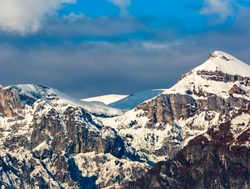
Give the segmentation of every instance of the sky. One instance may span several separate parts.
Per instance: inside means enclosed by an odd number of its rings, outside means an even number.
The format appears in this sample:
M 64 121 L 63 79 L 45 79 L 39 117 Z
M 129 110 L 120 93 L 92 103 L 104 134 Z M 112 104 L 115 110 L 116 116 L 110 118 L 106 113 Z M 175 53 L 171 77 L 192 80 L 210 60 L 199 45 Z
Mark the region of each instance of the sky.
M 233 55 L 245 62 L 250 64 L 250 0 L 158 0 L 35 0 L 0 0 L 0 84 L 5 86 L 17 84 L 40 84 L 53 87 L 79 98 L 115 93 L 122 94 L 129 94 L 148 89 L 170 87 L 177 82 L 180 75 L 187 72 L 205 61 L 210 53 L 216 50 L 224 51 Z

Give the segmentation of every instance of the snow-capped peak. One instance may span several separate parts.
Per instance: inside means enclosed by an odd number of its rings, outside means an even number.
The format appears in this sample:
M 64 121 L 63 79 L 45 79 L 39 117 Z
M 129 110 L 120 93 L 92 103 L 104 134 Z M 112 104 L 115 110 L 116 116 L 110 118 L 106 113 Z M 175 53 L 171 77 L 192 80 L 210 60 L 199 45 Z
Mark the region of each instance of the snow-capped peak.
M 227 60 L 227 61 L 231 59 L 236 59 L 236 58 L 229 54 L 225 52 L 221 51 L 215 51 L 209 55 L 209 58 L 217 58 L 217 57 Z
M 250 65 L 247 64 L 243 62 L 231 55 L 227 53 L 220 51 L 214 51 L 213 53 L 209 55 L 208 59 L 201 65 L 192 70 L 193 72 L 202 71 L 200 70 L 207 71 L 220 71 L 226 74 L 235 75 L 239 75 L 245 77 L 250 77 Z
M 250 65 L 243 62 L 231 55 L 221 51 L 216 51 L 209 55 L 208 59 L 202 64 L 181 77 L 181 80 L 171 88 L 164 91 L 163 94 L 171 94 L 175 93 L 192 95 L 195 98 L 202 98 L 209 94 L 215 94 L 223 98 L 228 98 L 234 91 L 235 95 L 241 95 L 239 91 L 249 94 L 250 92 L 250 84 L 249 80 L 250 74 Z M 245 95 L 241 97 L 250 99 L 249 95 Z M 239 90 L 235 92 L 236 87 Z

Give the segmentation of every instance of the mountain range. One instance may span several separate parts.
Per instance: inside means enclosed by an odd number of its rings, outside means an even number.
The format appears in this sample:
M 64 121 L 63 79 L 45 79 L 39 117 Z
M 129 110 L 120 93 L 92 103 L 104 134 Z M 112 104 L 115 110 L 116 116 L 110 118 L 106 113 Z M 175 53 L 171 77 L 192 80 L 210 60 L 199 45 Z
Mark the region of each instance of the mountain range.
M 112 95 L 83 99 L 74 98 L 50 87 L 40 85 L 24 84 L 0 87 L 0 188 L 74 188 L 93 189 L 97 188 L 114 189 L 126 188 L 145 189 L 173 189 L 218 189 L 237 188 L 250 189 L 250 66 L 227 53 L 220 51 L 214 51 L 204 63 L 181 76 L 178 82 L 169 89 L 156 89 L 143 91 L 130 95 Z

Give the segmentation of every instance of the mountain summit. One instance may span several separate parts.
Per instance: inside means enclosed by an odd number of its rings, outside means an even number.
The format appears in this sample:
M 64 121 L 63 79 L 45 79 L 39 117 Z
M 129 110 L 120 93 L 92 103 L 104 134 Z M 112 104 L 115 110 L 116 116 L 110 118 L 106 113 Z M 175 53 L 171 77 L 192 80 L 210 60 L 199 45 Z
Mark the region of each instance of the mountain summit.
M 221 51 L 216 51 L 211 54 L 210 54 L 208 59 L 206 62 L 192 70 L 193 72 L 198 71 L 204 70 L 205 71 L 217 71 L 222 72 L 226 74 L 235 75 L 239 75 L 245 77 L 249 77 L 250 75 L 250 66 L 231 55 Z
M 239 95 L 243 94 L 244 95 L 246 91 L 250 90 L 250 67 L 249 65 L 226 53 L 219 51 L 215 51 L 214 53 L 210 54 L 209 58 L 205 62 L 199 66 L 193 69 L 189 72 L 181 76 L 180 81 L 172 87 L 164 91 L 165 94 L 175 93 L 184 94 L 188 94 L 195 98 L 202 98 L 210 94 L 214 94 L 224 98 L 228 98 L 237 87 Z M 247 96 L 242 96 L 245 98 L 250 98 Z M 245 91 L 245 92 L 240 92 L 241 91 Z

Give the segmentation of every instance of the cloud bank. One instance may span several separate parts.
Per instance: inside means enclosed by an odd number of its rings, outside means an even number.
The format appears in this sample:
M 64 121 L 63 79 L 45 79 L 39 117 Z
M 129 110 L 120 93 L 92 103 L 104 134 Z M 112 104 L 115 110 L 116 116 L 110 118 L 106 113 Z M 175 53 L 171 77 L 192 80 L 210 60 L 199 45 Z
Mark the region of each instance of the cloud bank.
M 1 0 L 0 3 L 0 29 L 4 31 L 10 32 L 27 33 L 34 32 L 38 30 L 43 17 L 48 14 L 52 14 L 64 4 L 67 3 L 72 3 L 76 1 L 74 0 Z

